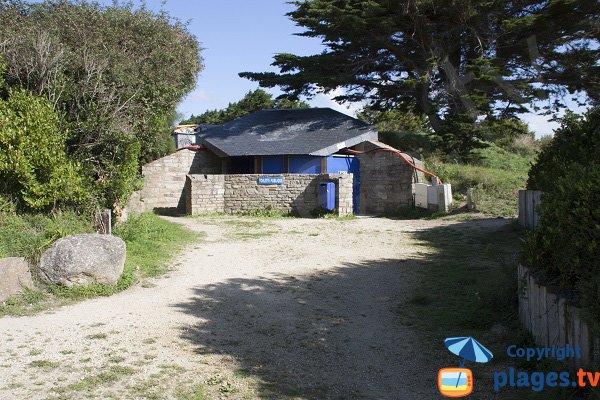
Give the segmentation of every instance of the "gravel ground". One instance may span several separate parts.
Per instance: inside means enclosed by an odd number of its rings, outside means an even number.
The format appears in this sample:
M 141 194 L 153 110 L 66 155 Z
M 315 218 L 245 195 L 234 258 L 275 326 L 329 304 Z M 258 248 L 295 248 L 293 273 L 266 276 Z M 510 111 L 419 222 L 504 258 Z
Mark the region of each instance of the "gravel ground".
M 0 399 L 161 398 L 196 399 L 231 398 L 436 399 L 435 380 L 439 366 L 419 350 L 419 333 L 400 323 L 396 306 L 405 301 L 418 276 L 415 271 L 432 250 L 411 238 L 410 232 L 458 223 L 450 221 L 399 221 L 375 218 L 348 220 L 322 219 L 260 219 L 229 217 L 169 218 L 207 235 L 173 261 L 173 270 L 164 278 L 149 280 L 112 297 L 90 300 L 34 316 L 0 318 Z M 506 222 L 486 219 L 466 222 L 480 228 L 494 228 Z

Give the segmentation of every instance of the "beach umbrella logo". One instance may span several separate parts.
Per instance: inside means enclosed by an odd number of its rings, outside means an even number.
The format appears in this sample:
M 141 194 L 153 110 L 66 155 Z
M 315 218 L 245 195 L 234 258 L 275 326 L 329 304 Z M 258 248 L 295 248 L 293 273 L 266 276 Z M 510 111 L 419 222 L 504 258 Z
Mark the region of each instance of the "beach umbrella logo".
M 454 354 L 460 357 L 461 360 L 458 368 L 443 368 L 438 373 L 438 388 L 441 394 L 447 397 L 455 398 L 468 396 L 473 390 L 473 375 L 471 370 L 464 367 L 464 363 L 468 361 L 470 362 L 487 363 L 493 358 L 493 353 L 472 337 L 453 337 L 445 339 L 444 343 L 447 349 Z

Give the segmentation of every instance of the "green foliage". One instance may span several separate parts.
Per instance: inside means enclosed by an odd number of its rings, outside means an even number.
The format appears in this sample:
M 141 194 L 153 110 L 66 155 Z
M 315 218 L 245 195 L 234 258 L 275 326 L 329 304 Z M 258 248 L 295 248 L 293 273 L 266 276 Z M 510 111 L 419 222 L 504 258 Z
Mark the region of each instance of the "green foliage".
M 114 234 L 126 241 L 127 251 L 124 271 L 117 285 L 103 285 L 77 286 L 69 288 L 38 283 L 39 290 L 29 291 L 10 299 L 4 304 L 0 304 L 0 315 L 4 314 L 19 315 L 41 311 L 55 304 L 63 304 L 70 301 L 99 296 L 108 296 L 128 288 L 140 278 L 156 276 L 167 271 L 168 264 L 172 257 L 187 244 L 198 239 L 198 235 L 189 231 L 180 225 L 163 219 L 151 213 L 133 215 L 126 223 L 116 226 Z M 0 258 L 10 256 L 19 256 L 26 257 L 32 265 L 36 265 L 41 254 L 59 238 L 70 235 L 91 232 L 92 228 L 87 218 L 73 212 L 57 212 L 49 215 L 39 214 L 20 214 L 0 212 Z
M 492 145 L 484 149 L 477 150 L 469 163 L 450 162 L 434 156 L 426 161 L 427 169 L 435 173 L 445 182 L 451 183 L 454 197 L 458 201 L 464 201 L 467 189 L 472 189 L 477 209 L 485 213 L 492 215 L 514 217 L 517 213 L 517 207 L 518 191 L 524 187 L 533 158 L 527 158 Z
M 474 150 L 485 148 L 487 144 L 483 139 L 483 134 L 480 123 L 475 122 L 467 113 L 462 112 L 458 112 L 447 115 L 444 120 L 440 122 L 441 129 L 439 130 L 437 144 L 442 152 L 453 157 L 458 157 L 462 159 L 468 158 Z
M 597 261 L 600 257 L 600 207 L 600 170 L 598 157 L 600 134 L 600 112 L 596 108 L 583 117 L 567 116 L 551 143 L 545 147 L 540 155 L 538 163 L 532 168 L 529 179 L 530 187 L 542 190 L 542 200 L 538 210 L 540 218 L 539 226 L 528 237 L 523 248 L 523 261 L 548 283 L 557 285 L 564 290 L 573 291 L 597 331 L 600 331 L 600 265 Z
M 462 119 L 456 115 L 448 116 L 442 123 L 449 134 L 436 134 L 425 116 L 410 110 L 395 109 L 386 111 L 378 111 L 366 106 L 357 117 L 376 126 L 380 135 L 380 140 L 398 149 L 422 156 L 440 155 L 449 158 L 473 159 L 477 157 L 478 149 L 484 148 L 491 143 L 503 148 L 519 151 L 526 156 L 534 156 L 535 141 L 533 133 L 529 132 L 528 125 L 516 118 L 500 118 L 493 115 L 479 122 L 473 122 L 467 117 Z
M 416 114 L 412 111 L 403 111 L 398 109 L 386 111 L 380 111 L 374 110 L 369 107 L 365 107 L 356 117 L 368 123 L 375 125 L 379 134 L 379 140 L 395 148 L 418 155 L 435 153 L 436 143 L 436 139 L 428 121 L 425 116 Z
M 233 103 L 229 103 L 227 108 L 220 110 L 210 110 L 198 116 L 193 115 L 188 119 L 180 122 L 182 124 L 221 124 L 242 117 L 251 113 L 265 109 L 285 109 L 308 108 L 308 104 L 304 102 L 284 99 L 273 99 L 272 95 L 258 88 L 257 90 L 248 92 L 240 101 Z
M 167 221 L 152 213 L 145 213 L 131 216 L 126 223 L 117 226 L 113 233 L 125 241 L 127 250 L 125 265 L 122 276 L 116 285 L 109 285 L 95 284 L 87 286 L 76 286 L 68 288 L 55 285 L 49 286 L 49 290 L 55 297 L 74 300 L 102 296 L 108 296 L 126 289 L 135 283 L 139 278 L 154 277 L 162 274 L 168 271 L 168 264 L 172 257 L 177 253 L 187 244 L 199 237 L 178 224 Z
M 167 221 L 152 213 L 145 213 L 131 216 L 126 223 L 116 227 L 114 234 L 122 238 L 127 243 L 127 257 L 125 270 L 133 273 L 137 271 L 144 277 L 151 277 L 159 275 L 167 271 L 168 261 L 187 244 L 198 239 L 198 235 L 175 223 Z
M 482 139 L 488 142 L 493 143 L 503 148 L 509 148 L 518 138 L 525 137 L 529 137 L 534 140 L 534 134 L 529 129 L 527 124 L 517 118 L 498 118 L 493 116 L 481 122 L 480 127 L 482 131 Z
M 49 247 L 52 243 L 62 237 L 80 233 L 91 232 L 91 223 L 83 216 L 70 211 L 62 211 L 49 214 L 17 214 L 13 212 L 0 212 L 0 258 L 17 256 L 27 258 L 32 264 L 36 264 L 37 260 L 43 251 Z
M 596 32 L 600 3 L 595 0 L 567 1 L 530 0 L 524 1 L 460 1 L 430 0 L 426 1 L 350 0 L 342 1 L 309 0 L 292 2 L 297 8 L 288 15 L 297 24 L 305 29 L 300 35 L 320 39 L 326 49 L 319 54 L 303 56 L 284 53 L 275 55 L 273 64 L 281 72 L 244 72 L 239 75 L 258 82 L 264 87 L 279 87 L 293 98 L 346 89 L 336 100 L 342 101 L 365 101 L 381 110 L 409 109 L 428 118 L 432 128 L 446 151 L 465 153 L 480 146 L 484 133 L 475 123 L 483 117 L 510 117 L 527 110 L 525 104 L 531 101 L 552 98 L 546 103 L 552 111 L 564 104 L 564 93 L 584 92 L 593 100 L 600 98 L 600 89 L 596 77 L 600 69 L 597 61 L 600 54 Z
M 97 2 L 67 0 L 35 2 L 0 1 L 0 34 L 1 52 L 7 63 L 5 82 L 10 87 L 19 87 L 48 98 L 54 108 L 63 112 L 69 127 L 68 153 L 82 164 L 95 197 L 104 207 L 125 202 L 133 186 L 133 171 L 137 171 L 140 162 L 147 162 L 169 152 L 169 128 L 174 119 L 175 108 L 181 98 L 195 86 L 196 75 L 202 69 L 198 43 L 183 23 L 170 17 L 166 12 L 154 13 L 143 6 L 136 8 L 129 2 L 104 6 Z
M 49 102 L 43 99 L 21 91 L 10 91 L 8 100 L 0 100 L 0 193 L 11 195 L 25 206 L 34 209 L 42 209 L 59 205 L 72 205 L 81 204 L 87 198 L 79 166 L 69 160 L 65 151 L 66 136 L 62 131 L 61 121 Z
M 480 332 L 485 335 L 493 325 L 511 323 L 516 320 L 513 315 L 517 308 L 516 268 L 514 257 L 514 244 L 519 238 L 517 229 L 511 224 L 496 228 L 474 229 L 468 221 L 448 226 L 418 231 L 413 235 L 425 249 L 427 262 L 423 268 L 419 268 L 420 279 L 405 303 L 401 304 L 398 310 L 403 321 L 420 330 L 428 332 L 427 339 L 432 339 L 438 336 L 444 337 L 467 329 L 471 332 Z
M 600 106 L 588 111 L 584 116 L 578 116 L 569 112 L 563 119 L 560 127 L 555 133 L 553 138 L 543 149 L 539 155 L 537 163 L 531 168 L 527 185 L 528 189 L 539 190 L 549 192 L 555 184 L 555 179 L 563 174 L 575 164 L 586 165 L 590 168 L 597 168 L 600 163 L 598 155 L 600 154 Z

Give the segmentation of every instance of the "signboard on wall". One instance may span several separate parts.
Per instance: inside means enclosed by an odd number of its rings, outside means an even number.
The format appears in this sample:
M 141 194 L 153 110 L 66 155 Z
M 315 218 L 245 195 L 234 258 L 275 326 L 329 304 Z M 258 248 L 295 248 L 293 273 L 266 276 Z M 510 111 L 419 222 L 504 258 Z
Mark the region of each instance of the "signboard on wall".
M 284 177 L 282 176 L 260 176 L 258 179 L 258 184 L 261 185 L 282 185 L 284 182 Z

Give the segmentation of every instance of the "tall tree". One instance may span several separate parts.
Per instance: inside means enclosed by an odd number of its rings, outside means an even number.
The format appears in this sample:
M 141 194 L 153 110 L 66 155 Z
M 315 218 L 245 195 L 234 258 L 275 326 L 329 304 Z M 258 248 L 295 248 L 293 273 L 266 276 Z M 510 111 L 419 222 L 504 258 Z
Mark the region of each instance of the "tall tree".
M 258 88 L 257 90 L 248 92 L 242 99 L 237 102 L 231 103 L 224 109 L 218 110 L 210 110 L 200 115 L 196 116 L 192 115 L 189 119 L 181 121 L 181 124 L 221 124 L 263 109 L 283 109 L 306 108 L 310 107 L 307 103 L 300 101 L 285 99 L 273 99 L 272 95 Z
M 70 134 L 67 142 L 70 156 L 81 162 L 97 190 L 93 197 L 108 206 L 126 201 L 133 188 L 139 164 L 164 155 L 169 149 L 169 130 L 176 106 L 183 96 L 195 86 L 196 77 L 202 66 L 199 45 L 195 37 L 188 32 L 185 25 L 164 12 L 155 13 L 143 8 L 135 8 L 129 3 L 106 6 L 84 0 L 50 0 L 39 2 L 12 0 L 0 0 L 0 53 L 6 61 L 5 86 L 18 87 L 48 99 L 57 113 L 64 117 Z
M 540 99 L 552 99 L 551 107 L 563 106 L 562 94 L 582 91 L 594 102 L 600 98 L 599 67 L 598 63 L 600 30 L 597 17 L 600 13 L 600 3 L 596 0 L 485 0 L 307 0 L 294 2 L 297 9 L 287 15 L 306 30 L 298 35 L 321 39 L 327 48 L 321 54 L 302 56 L 284 53 L 275 56 L 273 65 L 280 69 L 280 73 L 260 73 L 242 72 L 241 76 L 257 81 L 264 87 L 281 87 L 291 98 L 344 88 L 346 93 L 335 98 L 339 101 L 367 101 L 373 109 L 397 109 L 411 111 L 427 116 L 435 133 L 441 137 L 447 151 L 467 151 L 480 144 L 481 131 L 475 122 L 489 116 L 509 117 L 526 110 L 525 105 Z

